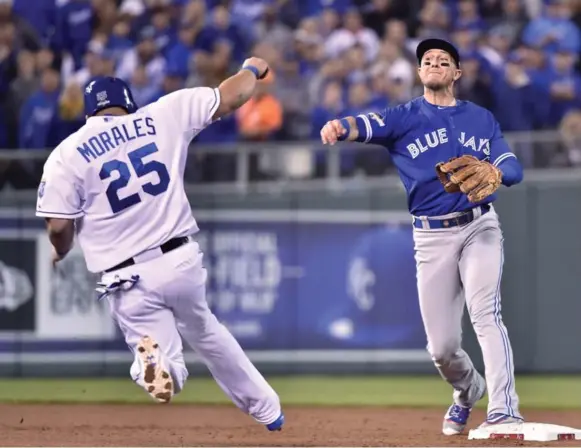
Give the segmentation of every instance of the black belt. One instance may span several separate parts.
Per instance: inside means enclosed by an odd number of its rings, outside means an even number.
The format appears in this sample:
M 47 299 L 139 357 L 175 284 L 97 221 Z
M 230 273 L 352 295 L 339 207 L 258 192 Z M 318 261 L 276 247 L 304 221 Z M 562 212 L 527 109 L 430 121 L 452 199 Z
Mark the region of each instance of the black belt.
M 444 229 L 464 225 L 470 223 L 476 218 L 473 209 L 463 213 L 456 217 L 443 219 L 427 218 L 428 229 Z M 424 229 L 424 221 L 414 216 L 413 221 L 413 226 L 419 229 Z M 478 207 L 481 211 L 481 216 L 488 212 L 491 208 L 490 204 L 485 204 Z
M 184 245 L 190 241 L 189 237 L 177 237 L 179 238 L 174 238 L 159 246 L 160 250 L 164 254 Z M 130 258 L 115 266 L 104 271 L 106 273 L 127 267 L 136 264 L 134 258 Z

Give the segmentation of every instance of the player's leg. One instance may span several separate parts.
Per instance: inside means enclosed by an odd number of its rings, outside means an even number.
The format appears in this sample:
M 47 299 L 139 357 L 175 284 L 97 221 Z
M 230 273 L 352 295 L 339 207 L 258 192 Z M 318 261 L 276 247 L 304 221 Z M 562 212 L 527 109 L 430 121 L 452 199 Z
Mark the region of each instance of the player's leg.
M 500 287 L 503 263 L 503 238 L 496 213 L 492 210 L 464 230 L 465 243 L 460 261 L 460 272 L 465 291 L 467 306 L 475 332 L 482 350 L 489 398 L 488 415 L 499 414 L 520 418 L 519 401 L 515 388 L 513 354 L 507 330 L 501 315 L 501 304 Z
M 415 252 L 420 309 L 428 341 L 428 350 L 440 374 L 454 389 L 453 397 L 454 403 L 449 409 L 444 420 L 443 432 L 448 435 L 459 434 L 464 429 L 472 407 L 485 393 L 483 377 L 478 373 L 468 355 L 461 347 L 462 332 L 461 328 L 464 300 L 458 265 L 461 243 L 458 231 L 453 230 L 414 231 Z
M 197 353 L 209 369 L 217 383 L 239 408 L 270 429 L 280 424 L 281 408 L 279 399 L 276 393 L 248 358 L 236 340 L 230 333 L 217 319 L 209 309 L 205 295 L 206 271 L 202 264 L 202 256 L 198 252 L 198 244 L 191 244 L 180 255 L 181 259 L 175 258 L 167 264 L 177 273 L 174 281 L 165 287 L 166 297 L 172 297 L 172 307 L 176 318 L 178 330 L 184 339 Z
M 125 291 L 119 291 L 107 297 L 112 315 L 124 335 L 125 340 L 134 356 L 134 361 L 130 370 L 130 375 L 135 382 L 142 387 L 155 399 L 160 402 L 168 402 L 172 395 L 181 391 L 188 376 L 188 372 L 183 357 L 181 340 L 172 311 L 165 306 L 164 301 L 156 291 L 148 289 L 150 285 L 146 275 L 141 274 L 141 278 L 132 289 Z

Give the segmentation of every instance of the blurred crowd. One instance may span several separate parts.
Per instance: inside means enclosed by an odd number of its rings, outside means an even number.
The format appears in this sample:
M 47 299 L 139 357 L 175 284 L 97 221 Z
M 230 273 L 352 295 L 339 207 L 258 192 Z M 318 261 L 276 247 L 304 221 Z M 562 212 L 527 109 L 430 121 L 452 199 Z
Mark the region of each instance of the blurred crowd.
M 478 103 L 494 112 L 504 131 L 559 130 L 564 136 L 558 148 L 542 161 L 546 165 L 581 165 L 581 32 L 581 0 L 0 0 L 0 149 L 51 149 L 84 123 L 82 89 L 94 76 L 113 75 L 128 80 L 139 106 L 143 106 L 176 89 L 203 85 L 216 86 L 226 77 L 236 72 L 249 54 L 265 58 L 272 67 L 271 76 L 261 84 L 252 100 L 231 116 L 213 124 L 196 138 L 199 143 L 216 144 L 316 139 L 323 123 L 336 116 L 357 114 L 404 102 L 423 93 L 416 72 L 415 47 L 423 37 L 440 37 L 452 41 L 461 51 L 463 75 L 456 87 L 457 97 Z M 0 183 L 9 182 L 17 188 L 26 188 L 35 165 L 0 163 Z M 348 174 L 360 168 L 375 175 L 389 169 L 389 160 L 356 156 L 343 159 L 342 172 Z M 233 161 L 221 155 L 197 173 L 202 180 L 233 176 Z M 319 156 L 316 175 L 324 175 L 325 163 Z M 252 178 L 262 176 L 256 161 L 252 162 Z

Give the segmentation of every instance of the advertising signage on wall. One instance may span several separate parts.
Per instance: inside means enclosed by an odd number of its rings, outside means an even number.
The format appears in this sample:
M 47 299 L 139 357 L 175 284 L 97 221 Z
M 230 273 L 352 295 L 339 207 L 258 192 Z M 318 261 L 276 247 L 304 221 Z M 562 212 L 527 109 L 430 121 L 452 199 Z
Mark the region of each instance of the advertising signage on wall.
M 37 248 L 35 239 L 22 239 L 16 240 L 8 238 L 0 238 L 0 330 L 33 331 L 35 328 L 35 298 L 38 287 L 36 279 L 36 266 Z
M 284 349 L 290 347 L 302 349 L 328 349 L 349 348 L 372 349 L 424 349 L 426 344 L 418 308 L 411 227 L 408 222 L 391 222 L 380 224 L 328 222 L 233 222 L 204 222 L 198 239 L 210 274 L 208 299 L 214 312 L 247 347 L 262 349 Z
M 51 248 L 48 239 L 42 235 L 38 238 L 38 248 L 37 257 L 39 268 L 39 285 L 43 285 L 37 292 L 37 309 L 36 334 L 42 339 L 74 338 L 79 339 L 111 339 L 115 337 L 116 333 L 115 325 L 110 316 L 107 301 L 97 301 L 94 289 L 99 276 L 88 272 L 81 250 L 76 245 L 54 271 L 50 263 Z
M 209 272 L 208 299 L 211 309 L 247 350 L 257 353 L 262 360 L 276 359 L 284 353 L 319 354 L 327 359 L 345 357 L 345 350 L 360 360 L 382 353 L 382 359 L 422 361 L 427 360 L 426 341 L 418 306 L 412 231 L 408 213 L 308 211 L 227 210 L 209 211 L 201 210 L 195 213 L 201 229 L 196 238 L 204 254 L 204 262 Z M 11 235 L 0 241 L 0 261 L 15 269 L 12 282 L 20 281 L 24 286 L 17 288 L 19 295 L 4 300 L 20 304 L 12 313 L 22 310 L 20 318 L 0 320 L 2 332 L 25 330 L 30 347 L 75 352 L 86 350 L 127 351 L 126 347 L 109 314 L 106 303 L 97 301 L 94 286 L 97 276 L 88 273 L 79 249 L 75 249 L 55 273 L 50 266 L 50 246 L 43 229 L 44 223 L 27 210 L 14 217 L 14 211 L 0 209 L 0 235 Z M 0 290 L 10 291 L 0 283 Z

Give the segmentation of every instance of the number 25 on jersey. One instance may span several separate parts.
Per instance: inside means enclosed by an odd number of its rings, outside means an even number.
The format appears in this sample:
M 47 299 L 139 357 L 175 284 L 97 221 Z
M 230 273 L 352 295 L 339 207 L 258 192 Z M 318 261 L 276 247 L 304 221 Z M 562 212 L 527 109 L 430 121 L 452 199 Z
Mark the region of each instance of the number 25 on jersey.
M 119 177 L 111 182 L 106 190 L 106 194 L 113 213 L 117 213 L 141 202 L 141 197 L 139 193 L 132 194 L 123 198 L 119 196 L 119 190 L 127 186 L 132 176 L 132 173 L 128 164 L 117 159 L 113 159 L 103 164 L 99 174 L 101 180 L 109 179 L 117 171 Z M 159 151 L 155 143 L 151 143 L 132 151 L 127 154 L 134 172 L 140 178 L 150 173 L 156 173 L 159 178 L 159 182 L 154 184 L 149 182 L 142 185 L 142 190 L 149 195 L 156 196 L 165 192 L 168 188 L 170 180 L 169 174 L 167 168 L 163 163 L 154 160 L 146 162 L 142 159 Z

